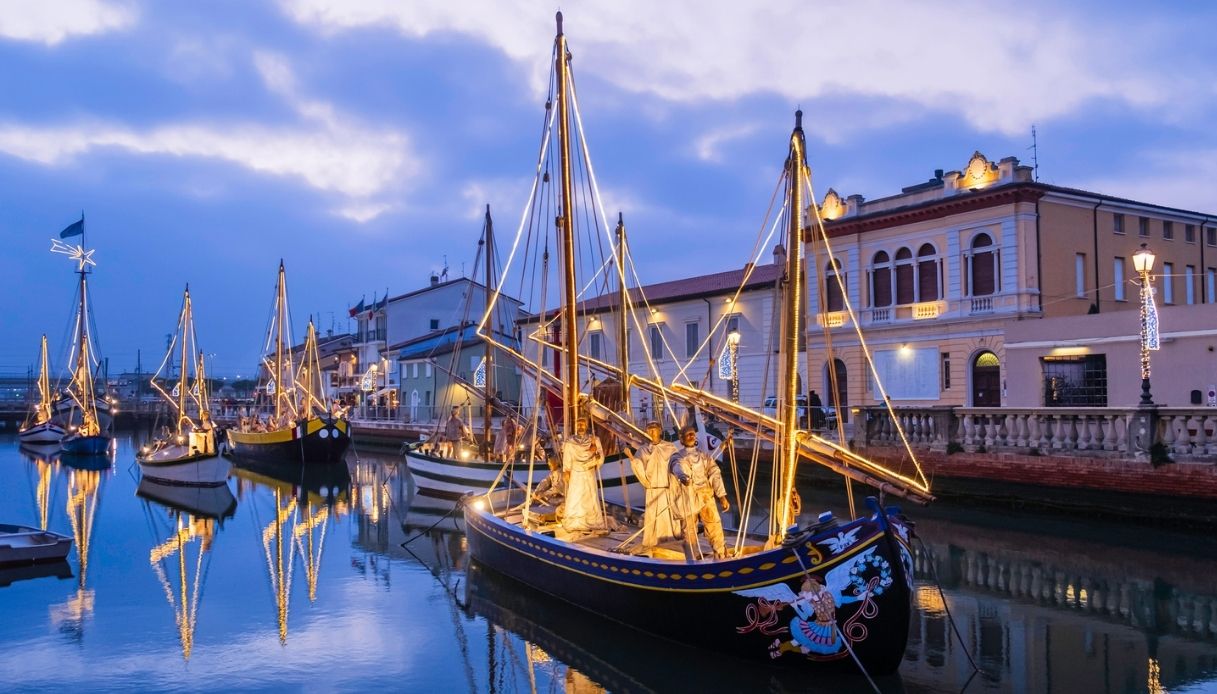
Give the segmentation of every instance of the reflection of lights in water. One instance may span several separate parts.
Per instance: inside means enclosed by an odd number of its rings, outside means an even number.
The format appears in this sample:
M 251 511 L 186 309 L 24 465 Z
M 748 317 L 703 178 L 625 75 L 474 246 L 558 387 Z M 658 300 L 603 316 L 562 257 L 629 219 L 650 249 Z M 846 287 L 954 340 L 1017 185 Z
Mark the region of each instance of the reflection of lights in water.
M 918 586 L 916 594 L 916 604 L 918 609 L 925 614 L 933 616 L 938 616 L 944 614 L 946 610 L 946 606 L 939 591 L 934 586 Z
M 331 508 L 324 506 L 315 510 L 311 504 L 304 504 L 301 518 L 301 506 L 294 497 L 288 497 L 285 504 L 282 492 L 276 487 L 275 494 L 276 517 L 262 530 L 262 542 L 275 601 L 280 642 L 286 645 L 292 579 L 296 558 L 298 554 L 304 566 L 309 602 L 315 601 L 320 567 Z M 336 514 L 345 515 L 349 506 L 340 502 L 333 507 Z M 290 529 L 286 527 L 290 520 Z
M 166 599 L 173 609 L 184 659 L 189 660 L 192 651 L 202 585 L 204 555 L 209 551 L 214 537 L 214 519 L 191 519 L 184 527 L 181 516 L 177 516 L 177 530 L 166 541 L 150 550 L 150 562 L 165 592 Z M 187 571 L 187 547 L 193 540 L 201 540 L 195 563 L 193 577 L 193 589 L 189 589 L 190 582 Z M 179 589 L 175 592 L 163 563 L 176 555 L 177 559 L 175 572 L 180 583 Z
M 1162 685 L 1160 681 L 1160 665 L 1156 658 L 1151 657 L 1148 660 L 1147 690 L 1149 694 L 1167 694 L 1167 690 Z

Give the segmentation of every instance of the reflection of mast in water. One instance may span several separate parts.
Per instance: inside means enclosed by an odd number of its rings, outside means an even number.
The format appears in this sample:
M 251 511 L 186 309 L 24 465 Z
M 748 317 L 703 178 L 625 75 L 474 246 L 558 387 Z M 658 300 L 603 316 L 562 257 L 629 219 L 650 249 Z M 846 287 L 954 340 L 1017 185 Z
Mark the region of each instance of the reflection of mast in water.
M 62 604 L 51 607 L 51 620 L 61 631 L 72 634 L 78 639 L 83 637 L 83 622 L 92 615 L 94 604 L 94 591 L 86 588 L 89 555 L 94 521 L 98 503 L 101 480 L 101 471 L 68 468 L 68 495 L 66 507 L 79 566 L 78 588 L 75 594 Z
M 268 571 L 275 600 L 280 642 L 286 645 L 287 633 L 287 624 L 292 573 L 294 562 L 294 545 L 289 541 L 286 548 L 287 553 L 286 560 L 284 556 L 285 546 L 283 535 L 283 527 L 288 518 L 294 517 L 297 503 L 294 497 L 289 497 L 286 506 L 282 502 L 283 493 L 278 489 L 274 490 L 276 514 L 274 520 L 262 531 L 262 544 L 267 559 Z
M 167 540 L 150 551 L 150 562 L 165 592 L 166 597 L 174 612 L 184 659 L 189 660 L 191 654 L 202 588 L 205 576 L 203 556 L 209 555 L 215 533 L 215 519 L 188 517 L 189 522 L 184 524 L 183 517 L 178 515 L 176 531 Z M 191 578 L 188 573 L 187 549 L 194 540 L 200 540 Z M 169 577 L 170 568 L 175 569 L 180 587 L 175 591 Z M 176 566 L 170 567 L 169 561 L 176 556 Z M 193 588 L 188 587 L 193 581 Z
M 294 515 L 293 541 L 299 551 L 304 564 L 308 589 L 309 602 L 316 601 L 317 580 L 325 541 L 329 507 L 322 507 L 314 511 L 311 505 L 304 505 L 304 521 L 299 521 L 298 514 Z M 315 531 L 320 526 L 320 532 Z

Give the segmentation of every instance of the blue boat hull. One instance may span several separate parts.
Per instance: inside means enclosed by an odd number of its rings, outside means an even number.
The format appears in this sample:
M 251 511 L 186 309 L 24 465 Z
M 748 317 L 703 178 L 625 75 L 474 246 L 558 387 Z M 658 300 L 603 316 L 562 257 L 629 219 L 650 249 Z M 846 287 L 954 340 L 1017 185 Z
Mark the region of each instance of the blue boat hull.
M 62 452 L 73 455 L 104 455 L 108 452 L 112 438 L 106 435 L 97 435 L 95 436 L 71 436 L 64 438 L 61 442 Z

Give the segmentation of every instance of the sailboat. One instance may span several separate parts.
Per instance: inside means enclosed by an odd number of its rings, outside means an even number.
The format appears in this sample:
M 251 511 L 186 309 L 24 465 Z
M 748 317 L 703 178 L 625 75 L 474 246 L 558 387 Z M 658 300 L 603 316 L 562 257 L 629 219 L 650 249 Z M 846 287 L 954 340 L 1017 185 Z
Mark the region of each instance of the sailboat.
M 44 333 L 41 338 L 40 357 L 40 367 L 38 381 L 38 389 L 39 399 L 31 411 L 26 421 L 19 430 L 18 437 L 22 444 L 58 444 L 66 433 L 65 429 L 53 421 L 51 389 L 49 379 L 47 339 Z
M 64 453 L 75 455 L 102 455 L 109 451 L 112 439 L 108 433 L 111 411 L 110 402 L 97 393 L 93 370 L 99 361 L 93 351 L 93 338 L 90 327 L 87 275 L 89 266 L 97 264 L 92 258 L 93 250 L 84 249 L 84 224 L 82 220 L 61 232 L 61 238 L 80 234 L 83 243 L 73 246 L 52 238 L 52 252 L 66 255 L 78 263 L 79 286 L 78 291 L 79 298 L 74 329 L 75 342 L 72 348 L 74 359 L 70 382 L 56 406 L 56 416 L 67 425 L 67 434 L 60 442 Z
M 206 486 L 224 485 L 231 467 L 227 460 L 219 456 L 215 427 L 211 421 L 208 389 L 203 352 L 198 347 L 193 321 L 191 295 L 187 284 L 176 329 L 164 359 L 151 380 L 152 387 L 170 403 L 175 421 L 174 427 L 163 436 L 142 447 L 136 457 L 143 477 L 171 484 Z M 179 376 L 170 394 L 161 387 L 162 374 L 171 369 L 175 352 L 180 352 Z
M 581 180 L 594 200 L 596 185 L 577 108 L 566 41 L 559 12 L 551 83 L 554 90 L 535 186 L 550 180 L 545 153 L 555 132 L 560 171 L 556 230 L 561 282 L 557 345 L 563 361 L 561 376 L 554 376 L 520 351 L 504 350 L 540 388 L 560 396 L 564 432 L 586 412 L 620 438 L 639 440 L 641 433 L 622 415 L 583 388 L 586 371 L 604 374 L 663 401 L 693 407 L 773 447 L 773 473 L 764 533 L 749 531 L 755 496 L 751 476 L 732 543 L 718 558 L 689 543 L 673 552 L 629 553 L 629 530 L 571 534 L 539 510 L 526 493 L 506 489 L 468 498 L 463 508 L 471 556 L 479 564 L 577 606 L 638 629 L 703 648 L 810 672 L 847 671 L 877 676 L 899 668 L 908 636 L 913 592 L 912 527 L 900 510 L 869 496 L 865 513 L 838 520 L 829 513 L 801 523 L 794 483 L 799 463 L 814 462 L 847 478 L 920 503 L 933 499 L 920 467 L 913 476 L 858 456 L 839 444 L 798 428 L 798 340 L 805 327 L 805 279 L 816 267 L 805 262 L 805 247 L 812 239 L 804 223 L 804 189 L 810 187 L 800 111 L 790 137 L 782 179 L 785 200 L 772 229 L 781 229 L 786 252 L 781 285 L 776 417 L 746 407 L 690 384 L 649 376 L 635 374 L 580 353 L 579 292 L 591 279 L 577 276 L 578 262 L 594 249 L 576 253 L 574 222 L 597 216 L 575 208 L 573 151 L 582 151 Z M 612 264 L 584 260 L 589 271 Z M 605 502 L 606 516 L 623 515 Z M 547 337 L 535 335 L 531 339 L 548 348 Z M 572 146 L 572 128 L 577 128 L 578 148 Z
M 421 496 L 448 502 L 454 501 L 471 492 L 484 492 L 494 488 L 525 488 L 529 475 L 527 464 L 516 464 L 520 448 L 515 441 L 496 440 L 492 448 L 492 413 L 497 410 L 504 423 L 525 424 L 516 407 L 505 407 L 496 395 L 496 351 L 487 344 L 483 359 L 474 373 L 472 382 L 460 378 L 455 369 L 447 369 L 450 377 L 483 403 L 482 442 L 476 451 L 464 448 L 457 443 L 443 446 L 445 421 L 438 423 L 430 440 L 402 448 L 404 459 Z M 617 455 L 608 463 L 621 474 L 606 475 L 603 484 L 607 499 L 628 505 L 630 499 L 640 502 L 645 492 L 621 456 Z M 489 306 L 494 298 L 497 276 L 493 221 L 487 205 L 478 255 L 484 266 L 484 306 Z M 508 341 L 510 336 L 499 334 L 497 340 Z M 456 363 L 460 356 L 459 351 L 454 353 L 452 363 Z M 493 332 L 496 321 L 490 321 L 488 330 Z M 508 437 L 505 429 L 499 432 L 497 437 Z M 437 438 L 442 442 L 438 448 L 434 443 Z M 466 298 L 472 302 L 472 293 Z
M 295 461 L 301 463 L 340 463 L 350 442 L 349 423 L 345 417 L 335 413 L 334 406 L 323 390 L 315 327 L 311 319 L 308 324 L 306 340 L 298 363 L 293 355 L 290 320 L 288 308 L 285 268 L 281 260 L 279 268 L 274 309 L 265 345 L 262 366 L 266 376 L 258 391 L 259 408 L 226 432 L 229 453 L 240 459 L 271 461 Z

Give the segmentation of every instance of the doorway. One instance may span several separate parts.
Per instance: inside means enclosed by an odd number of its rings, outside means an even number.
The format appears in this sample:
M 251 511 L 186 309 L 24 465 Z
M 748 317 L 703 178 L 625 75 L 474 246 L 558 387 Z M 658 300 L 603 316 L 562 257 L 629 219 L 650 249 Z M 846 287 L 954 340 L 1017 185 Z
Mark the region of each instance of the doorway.
M 985 351 L 980 353 L 975 357 L 972 368 L 972 407 L 999 407 L 1001 403 L 1000 380 L 1000 362 L 997 356 L 991 351 Z

